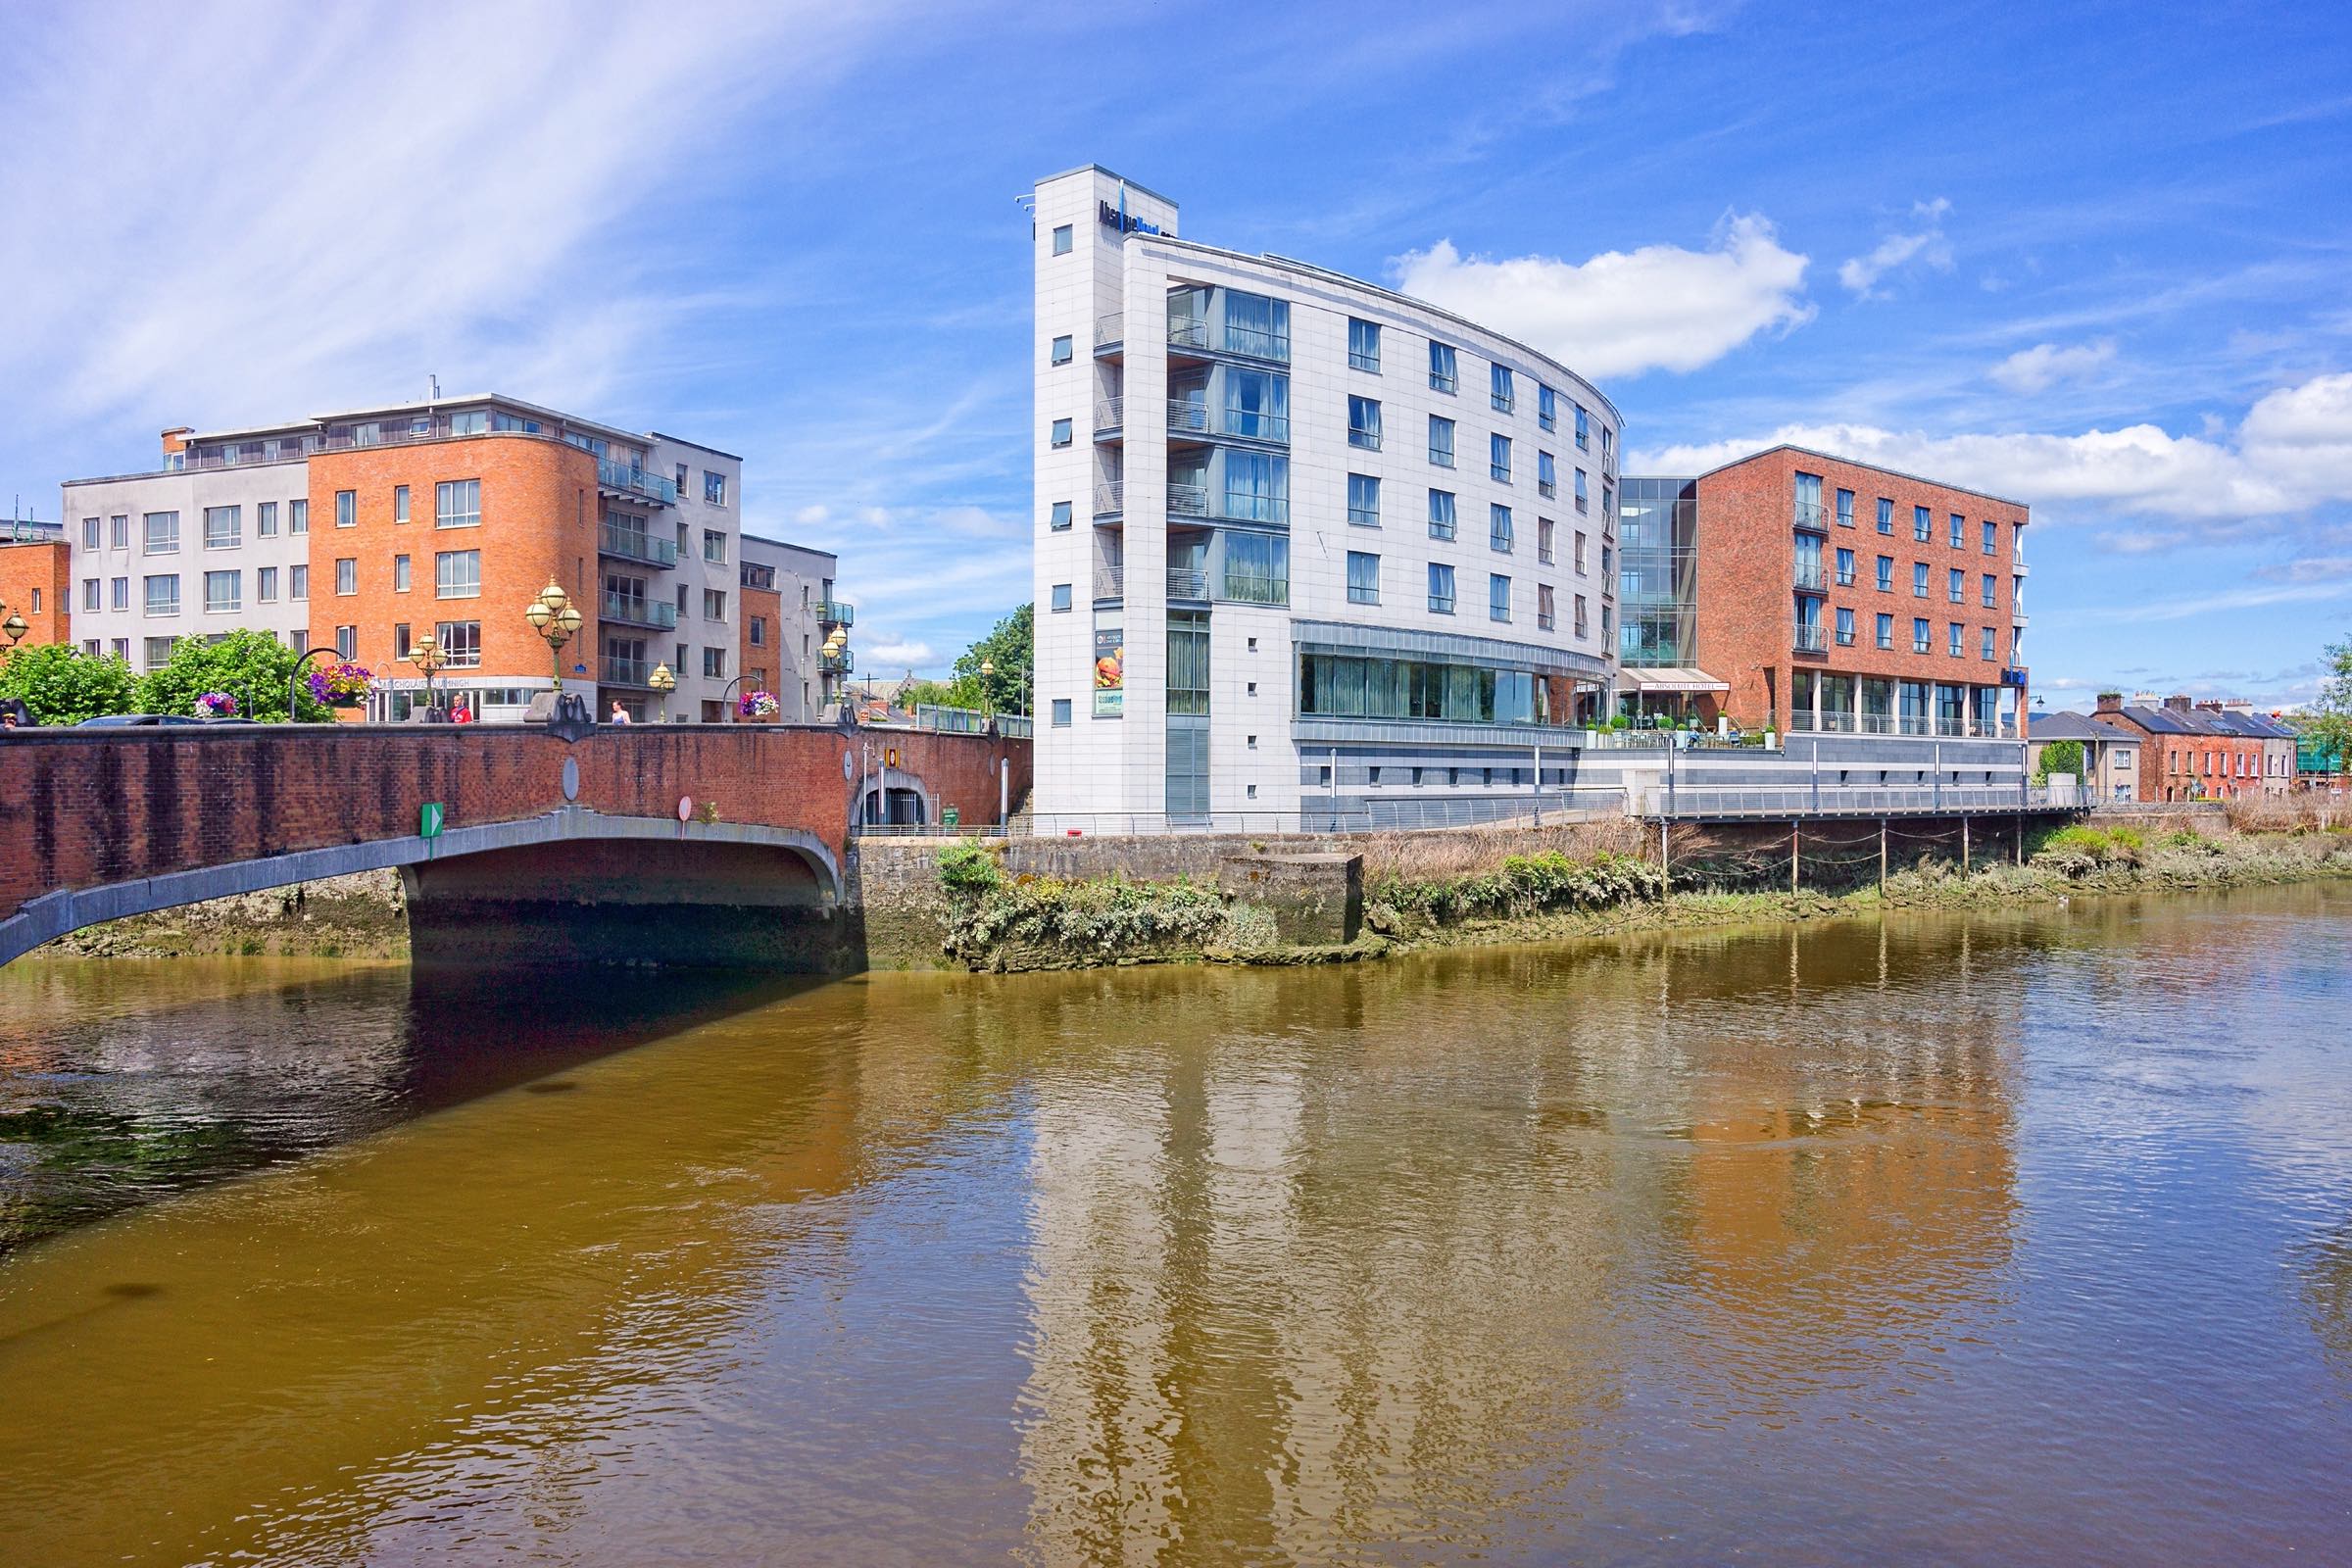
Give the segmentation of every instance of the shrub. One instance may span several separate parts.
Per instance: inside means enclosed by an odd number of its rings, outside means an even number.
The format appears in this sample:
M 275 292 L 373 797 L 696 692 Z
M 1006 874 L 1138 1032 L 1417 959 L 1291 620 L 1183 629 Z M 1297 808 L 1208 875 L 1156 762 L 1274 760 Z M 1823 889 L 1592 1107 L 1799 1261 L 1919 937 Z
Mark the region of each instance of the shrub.
M 984 894 L 1002 885 L 1004 878 L 996 857 L 984 844 L 973 840 L 966 840 L 943 848 L 938 857 L 939 872 L 942 884 L 952 893 L 966 895 Z
M 73 725 L 94 716 L 135 711 L 137 678 L 120 657 L 85 655 L 68 643 L 20 648 L 0 658 L 0 697 L 23 699 L 37 722 L 46 725 Z

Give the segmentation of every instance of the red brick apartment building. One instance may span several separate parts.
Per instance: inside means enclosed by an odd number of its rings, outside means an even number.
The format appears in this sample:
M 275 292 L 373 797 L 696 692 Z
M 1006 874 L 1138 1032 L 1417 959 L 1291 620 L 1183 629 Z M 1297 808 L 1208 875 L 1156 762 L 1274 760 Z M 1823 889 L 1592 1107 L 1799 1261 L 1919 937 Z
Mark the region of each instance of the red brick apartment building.
M 2130 704 L 2117 692 L 2099 694 L 2096 717 L 2144 738 L 2140 750 L 2140 799 L 2147 801 L 2214 800 L 2284 792 L 2291 779 L 2279 784 L 2275 764 L 2266 767 L 2266 754 L 2278 750 L 2264 728 L 2240 723 L 2218 703 L 2196 704 L 2186 695 L 2169 696 L 2158 706 L 2152 694 L 2137 694 Z
M 2029 675 L 2022 660 L 2025 504 L 1784 444 L 1695 478 L 1693 656 L 1722 691 L 1710 701 L 1742 726 L 1782 730 L 2023 738 Z
M 23 618 L 26 629 L 19 641 L 25 647 L 70 641 L 72 578 L 69 545 L 52 527 L 0 521 L 0 625 L 13 615 Z M 6 632 L 0 632 L 0 649 L 10 646 Z

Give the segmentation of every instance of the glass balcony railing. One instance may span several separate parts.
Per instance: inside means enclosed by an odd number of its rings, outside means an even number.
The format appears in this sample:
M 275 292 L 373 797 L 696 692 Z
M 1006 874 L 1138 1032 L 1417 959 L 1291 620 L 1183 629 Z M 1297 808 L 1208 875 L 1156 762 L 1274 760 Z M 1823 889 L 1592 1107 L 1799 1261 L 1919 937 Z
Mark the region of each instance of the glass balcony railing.
M 600 531 L 600 548 L 603 553 L 664 567 L 674 567 L 677 562 L 677 549 L 673 540 L 606 523 Z
M 1827 533 L 1827 516 L 1824 507 L 1818 503 L 1797 502 L 1793 506 L 1793 524 L 1796 528 Z
M 1808 563 L 1800 561 L 1795 564 L 1793 569 L 1793 586 L 1799 590 L 1822 591 L 1825 586 L 1825 577 L 1822 565 L 1818 563 Z
M 820 652 L 820 667 L 823 672 L 829 674 L 848 674 L 854 672 L 854 657 L 852 651 L 846 648 L 837 653 Z
M 650 688 L 650 675 L 654 665 L 647 661 L 607 655 L 602 659 L 601 680 L 603 684 Z
M 667 630 L 674 629 L 677 623 L 677 610 L 675 604 L 666 600 L 654 600 L 608 592 L 602 595 L 601 614 L 604 619 Z
M 1793 624 L 1792 647 L 1795 652 L 1818 653 L 1826 652 L 1827 644 L 1826 628 L 1822 623 L 1798 621 Z
M 819 602 L 816 614 L 821 626 L 846 626 L 854 624 L 855 612 L 854 606 L 850 603 L 830 599 Z
M 676 506 L 678 497 L 676 484 L 671 478 L 651 472 L 627 463 L 608 458 L 597 458 L 599 483 L 601 487 L 619 491 L 666 506 Z

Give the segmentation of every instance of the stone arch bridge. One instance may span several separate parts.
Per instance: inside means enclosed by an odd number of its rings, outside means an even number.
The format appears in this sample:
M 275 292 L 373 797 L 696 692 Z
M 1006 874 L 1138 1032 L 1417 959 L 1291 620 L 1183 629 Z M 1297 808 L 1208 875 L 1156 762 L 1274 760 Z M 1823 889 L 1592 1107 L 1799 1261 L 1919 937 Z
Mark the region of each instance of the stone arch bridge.
M 15 731 L 0 739 L 0 964 L 53 938 L 99 921 L 347 873 L 397 866 L 408 887 L 413 950 L 418 957 L 494 963 L 613 958 L 819 968 L 855 965 L 858 924 L 843 904 L 854 814 L 886 788 L 974 825 L 997 822 L 1002 799 L 1021 800 L 1029 787 L 1029 742 L 986 736 L 803 726 L 668 725 L 597 728 L 574 739 L 527 726 L 226 725 Z

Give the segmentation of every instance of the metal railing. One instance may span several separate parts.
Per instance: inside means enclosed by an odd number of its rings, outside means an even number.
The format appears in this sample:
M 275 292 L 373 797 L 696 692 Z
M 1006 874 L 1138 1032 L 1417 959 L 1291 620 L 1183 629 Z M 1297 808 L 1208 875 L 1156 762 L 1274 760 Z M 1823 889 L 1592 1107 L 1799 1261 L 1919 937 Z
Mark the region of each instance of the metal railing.
M 816 607 L 817 618 L 820 625 L 831 626 L 848 626 L 855 623 L 855 605 L 838 600 L 828 599 L 819 601 Z
M 1093 596 L 1097 601 L 1123 599 L 1123 565 L 1099 566 L 1095 569 L 1093 581 Z
M 1792 647 L 1795 652 L 1826 653 L 1827 643 L 1825 628 L 1821 623 L 1793 622 L 1792 635 Z
M 1167 399 L 1167 429 L 1177 432 L 1207 434 L 1210 427 L 1209 406 L 1205 403 L 1180 398 Z
M 665 567 L 674 566 L 678 561 L 675 541 L 647 533 L 621 529 L 607 522 L 601 528 L 600 549 L 604 553 Z
M 1703 785 L 1647 785 L 1637 792 L 1636 814 L 1650 817 L 1724 817 L 1788 818 L 1818 816 L 1875 816 L 2027 811 L 2074 808 L 2079 803 L 2075 791 L 2054 792 L 2048 787 L 2021 783 L 2005 785 L 1838 786 L 1830 783 L 1734 787 Z
M 1123 397 L 1114 396 L 1096 400 L 1093 428 L 1098 432 L 1119 431 L 1123 426 Z
M 673 479 L 611 458 L 601 457 L 596 460 L 600 486 L 622 491 L 664 506 L 675 506 L 678 499 L 677 487 Z
M 1826 512 L 1820 503 L 1793 503 L 1792 517 L 1793 526 L 1812 531 L 1827 532 Z
M 1822 591 L 1827 584 L 1822 566 L 1818 563 L 1808 564 L 1800 561 L 1794 564 L 1792 570 L 1793 584 L 1795 588 L 1816 591 Z
M 653 664 L 647 661 L 607 655 L 602 658 L 600 681 L 605 684 L 649 687 Z
M 1169 566 L 1166 570 L 1166 596 L 1172 600 L 1205 601 L 1208 597 L 1207 574 L 1201 570 Z
M 1175 515 L 1205 518 L 1209 516 L 1206 486 L 1171 483 L 1166 486 L 1168 512 Z
M 668 630 L 674 629 L 677 623 L 677 607 L 669 600 L 654 600 L 608 592 L 603 593 L 601 604 L 602 618 Z
M 1112 313 L 1098 318 L 1095 324 L 1094 337 L 1094 346 L 1099 349 L 1123 343 L 1124 327 L 1123 313 Z
M 1119 514 L 1123 509 L 1123 480 L 1100 481 L 1094 487 L 1093 514 L 1099 517 Z

